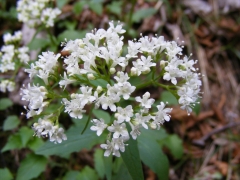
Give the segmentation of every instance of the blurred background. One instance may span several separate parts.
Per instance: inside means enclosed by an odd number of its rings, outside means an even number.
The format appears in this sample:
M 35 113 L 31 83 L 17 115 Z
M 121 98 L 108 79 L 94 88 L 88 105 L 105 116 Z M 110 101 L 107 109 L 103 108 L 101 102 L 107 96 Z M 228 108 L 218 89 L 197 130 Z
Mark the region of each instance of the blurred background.
M 240 120 L 239 116 L 240 100 L 240 0 L 120 0 L 91 0 L 87 1 L 65 0 L 59 0 L 51 2 L 62 10 L 52 32 L 60 43 L 65 38 L 70 39 L 81 38 L 89 31 L 95 28 L 107 28 L 109 21 L 121 21 L 127 30 L 125 37 L 125 41 L 132 38 L 139 38 L 141 34 L 151 36 L 156 34 L 164 36 L 166 40 L 175 40 L 184 46 L 184 54 L 192 54 L 191 58 L 198 61 L 199 72 L 204 75 L 202 79 L 203 84 L 200 105 L 196 106 L 193 113 L 189 116 L 175 104 L 176 99 L 159 89 L 153 92 L 158 96 L 161 92 L 161 98 L 174 106 L 171 121 L 164 124 L 164 129 L 170 134 L 178 136 L 169 145 L 163 144 L 162 149 L 167 155 L 170 163 L 169 180 L 184 180 L 189 179 L 200 180 L 217 179 L 240 180 Z M 66 179 L 66 169 L 79 170 L 87 166 L 94 170 L 94 149 L 71 153 L 70 160 L 58 157 L 51 157 L 52 162 L 36 179 Z M 9 97 L 13 103 L 11 107 L 7 109 L 1 108 L 0 113 L 1 139 L 0 148 L 4 147 L 10 134 L 16 132 L 20 126 L 32 125 L 20 113 L 24 111 L 19 97 L 19 88 L 13 93 L 0 93 L 0 98 Z M 0 0 L 0 36 L 7 32 L 13 32 L 22 28 L 24 35 L 23 44 L 29 43 L 29 35 L 33 30 L 27 28 L 17 20 L 16 1 L 12 0 Z M 8 167 L 14 175 L 26 154 L 35 149 L 25 147 L 16 149 L 13 148 L 1 153 L 0 168 Z M 6 131 L 1 130 L 7 115 L 14 112 L 21 121 L 16 128 Z M 37 53 L 47 49 L 48 45 L 42 41 L 31 44 L 30 49 L 34 51 L 31 55 L 36 58 Z M 147 180 L 157 180 L 156 174 L 144 165 L 144 175 Z M 20 87 L 23 82 L 29 81 L 27 75 L 21 70 L 15 78 Z M 44 38 L 44 31 L 38 38 Z M 0 38 L 0 45 L 3 46 L 3 39 Z M 1 74 L 2 78 L 9 74 Z M 60 47 L 54 51 L 60 51 Z

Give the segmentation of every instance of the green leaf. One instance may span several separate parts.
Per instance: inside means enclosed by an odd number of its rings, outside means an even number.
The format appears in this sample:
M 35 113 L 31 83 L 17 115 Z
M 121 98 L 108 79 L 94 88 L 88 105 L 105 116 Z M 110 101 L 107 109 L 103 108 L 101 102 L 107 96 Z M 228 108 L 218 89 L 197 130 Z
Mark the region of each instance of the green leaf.
M 33 136 L 34 133 L 33 130 L 27 127 L 22 127 L 19 131 L 19 133 L 21 137 L 22 146 L 25 147 L 28 142 Z
M 98 180 L 98 177 L 96 171 L 95 171 L 89 167 L 87 166 L 85 166 L 77 177 L 76 179 L 79 180 Z
M 103 156 L 105 171 L 105 172 L 107 180 L 111 180 L 112 178 L 112 165 L 113 159 L 111 154 L 109 157 L 105 157 Z
M 148 8 L 146 9 L 141 9 L 134 13 L 132 19 L 132 21 L 137 23 L 144 19 L 145 18 L 149 17 L 153 15 L 157 12 L 157 10 L 153 8 Z
M 174 158 L 179 159 L 181 159 L 183 155 L 183 150 L 182 141 L 178 136 L 174 134 L 175 135 L 170 135 L 166 138 L 161 141 L 160 140 L 160 144 L 167 147 L 170 151 L 174 157 Z
M 14 134 L 9 137 L 7 142 L 3 148 L 2 151 L 3 152 L 14 149 L 18 149 L 22 148 L 21 138 L 19 134 Z
M 60 9 L 62 9 L 65 4 L 67 4 L 68 0 L 59 0 L 55 1 L 57 2 L 57 7 Z
M 36 38 L 32 40 L 28 45 L 29 49 L 32 50 L 38 50 L 44 48 L 50 44 L 50 40 L 48 39 L 43 39 L 45 38 L 39 39 L 41 38 Z
M 65 31 L 59 34 L 57 38 L 57 39 L 59 43 L 65 41 L 65 39 L 70 40 L 80 39 L 84 37 L 86 33 L 85 31 L 81 31 L 80 33 L 80 31 L 72 30 L 65 30 Z
M 73 7 L 73 12 L 77 15 L 78 15 L 82 12 L 83 8 L 86 3 L 87 2 L 81 1 L 76 3 L 75 3 Z
M 11 130 L 17 127 L 20 123 L 20 121 L 17 116 L 13 115 L 9 116 L 8 115 L 7 120 L 6 118 L 3 125 L 3 129 L 4 131 Z
M 196 103 L 195 106 L 194 105 L 192 110 L 194 110 L 192 111 L 196 113 L 197 116 L 200 112 L 201 108 L 201 104 L 200 103 Z M 198 98 L 197 102 L 200 102 Z
M 13 105 L 12 101 L 8 98 L 4 98 L 0 99 L 0 110 L 4 110 L 8 108 Z
M 47 163 L 47 159 L 45 157 L 33 154 L 29 154 L 21 163 L 18 170 L 16 180 L 29 180 L 38 177 L 45 169 Z
M 130 138 L 128 142 L 129 145 L 127 146 L 125 146 L 125 152 L 121 153 L 122 158 L 124 163 L 127 168 L 129 173 L 131 176 L 133 180 L 143 180 L 144 178 L 142 168 L 142 166 L 139 154 L 138 146 L 137 141 Z
M 106 87 L 108 83 L 108 82 L 103 79 L 98 79 L 94 80 L 90 80 L 90 83 L 96 86 Z
M 103 150 L 101 149 L 97 149 L 94 154 L 94 164 L 95 164 L 94 166 L 100 178 L 103 179 L 105 174 L 105 168 L 104 161 Z
M 129 173 L 126 167 L 123 162 L 122 158 L 121 157 L 116 159 L 115 160 L 113 166 L 113 176 L 112 180 L 123 180 L 121 179 L 128 180 L 132 180 L 132 178 Z
M 171 92 L 167 91 L 163 91 L 161 94 L 161 101 L 165 102 L 164 103 L 168 102 L 168 105 L 177 105 L 178 103 L 177 99 L 176 98 Z
M 27 144 L 27 148 L 28 146 L 31 150 L 35 151 L 39 148 L 44 144 L 44 142 L 41 138 L 35 137 L 32 138 L 32 140 L 31 138 Z
M 107 9 L 112 13 L 120 16 L 122 11 L 122 7 L 121 7 L 123 3 L 123 1 L 113 1 L 112 3 L 107 6 Z
M 105 139 L 105 137 L 103 136 L 98 137 L 95 132 L 91 131 L 88 126 L 85 132 L 81 135 L 81 133 L 84 127 L 85 127 L 86 121 L 82 120 L 79 122 L 79 126 L 75 127 L 71 127 L 70 129 L 66 131 L 66 135 L 68 139 L 59 144 L 55 144 L 49 141 L 48 141 L 36 151 L 36 154 L 45 155 L 43 156 L 53 155 L 57 155 L 63 157 L 68 157 L 70 153 L 75 152 L 77 152 L 83 149 L 91 149 L 93 145 L 100 143 L 102 143 Z
M 110 123 L 111 120 L 111 116 L 109 115 L 110 114 L 105 111 L 98 109 L 93 109 L 92 113 L 94 114 L 97 119 L 98 119 L 102 118 L 106 124 Z
M 63 178 L 63 180 L 76 180 L 78 175 L 81 173 L 78 171 L 68 171 Z
M 89 2 L 89 8 L 94 12 L 99 15 L 101 15 L 103 10 L 103 7 L 101 1 L 100 1 L 93 0 Z
M 11 173 L 8 168 L 2 168 L 4 169 L 0 169 L 0 173 L 1 177 L 2 180 L 12 180 L 13 178 L 12 174 Z
M 157 141 L 146 133 L 144 133 L 142 132 L 140 136 L 138 138 L 138 146 L 141 159 L 144 163 L 145 164 L 150 167 L 150 169 L 156 173 L 159 179 L 163 180 L 167 180 L 168 178 L 169 164 L 168 160 L 166 156 L 162 151 L 160 146 Z

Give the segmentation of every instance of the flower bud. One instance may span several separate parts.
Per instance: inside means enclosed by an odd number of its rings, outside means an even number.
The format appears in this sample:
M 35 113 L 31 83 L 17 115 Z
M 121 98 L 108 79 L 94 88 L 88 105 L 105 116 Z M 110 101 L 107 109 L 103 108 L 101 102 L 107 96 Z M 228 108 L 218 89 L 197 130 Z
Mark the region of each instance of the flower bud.
M 97 91 L 99 93 L 103 91 L 101 90 L 103 90 L 101 86 L 97 86 L 96 92 Z
M 130 72 L 131 76 L 137 76 L 137 69 L 134 67 L 131 68 L 131 74 Z
M 110 68 L 110 73 L 113 74 L 117 71 L 116 70 L 115 68 Z
M 87 74 L 88 79 L 90 80 L 94 80 L 95 78 L 96 77 L 92 74 Z
M 156 129 L 157 127 L 156 123 L 152 122 L 151 124 L 150 122 L 150 128 L 152 129 Z
M 76 98 L 76 94 L 74 93 L 72 94 L 71 95 L 71 99 L 72 99 Z

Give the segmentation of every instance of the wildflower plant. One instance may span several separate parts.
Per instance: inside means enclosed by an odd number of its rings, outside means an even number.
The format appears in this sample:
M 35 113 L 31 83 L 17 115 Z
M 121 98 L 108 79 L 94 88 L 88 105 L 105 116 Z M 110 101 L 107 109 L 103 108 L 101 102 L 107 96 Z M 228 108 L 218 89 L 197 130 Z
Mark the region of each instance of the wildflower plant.
M 66 41 L 62 43 L 62 51 L 66 56 L 48 51 L 41 54 L 36 62 L 31 63 L 25 71 L 28 73 L 30 78 L 37 77 L 41 78 L 44 83 L 43 85 L 33 84 L 29 84 L 23 87 L 21 94 L 23 100 L 28 102 L 27 111 L 27 118 L 35 117 L 39 120 L 32 127 L 38 137 L 48 137 L 51 142 L 60 143 L 67 140 L 63 128 L 59 126 L 59 116 L 64 110 L 70 117 L 81 120 L 85 114 L 90 114 L 88 121 L 84 129 L 91 123 L 90 130 L 96 132 L 96 136 L 105 136 L 105 142 L 100 145 L 105 151 L 104 156 L 108 156 L 113 155 L 119 157 L 125 152 L 126 147 L 131 146 L 130 139 L 137 140 L 140 135 L 142 129 L 159 129 L 164 122 L 170 120 L 172 108 L 167 107 L 166 103 L 156 100 L 148 90 L 140 94 L 146 87 L 161 87 L 167 89 L 176 96 L 181 107 L 191 114 L 192 109 L 199 97 L 201 84 L 200 75 L 194 66 L 197 62 L 182 54 L 182 46 L 178 45 L 175 41 L 166 41 L 163 36 L 153 36 L 155 37 L 142 36 L 137 40 L 128 40 L 127 52 L 124 51 L 124 32 L 123 25 L 119 23 L 115 26 L 111 21 L 107 30 L 103 29 L 94 29 L 91 33 L 87 33 L 83 39 L 78 39 Z M 101 109 L 108 112 L 112 115 L 110 122 L 103 118 L 92 118 L 91 114 L 94 109 Z M 46 110 L 49 105 L 57 101 L 57 100 L 62 102 L 54 112 L 48 113 Z M 134 85 L 131 80 L 133 77 L 139 77 L 143 80 Z M 71 87 L 79 87 L 73 92 Z

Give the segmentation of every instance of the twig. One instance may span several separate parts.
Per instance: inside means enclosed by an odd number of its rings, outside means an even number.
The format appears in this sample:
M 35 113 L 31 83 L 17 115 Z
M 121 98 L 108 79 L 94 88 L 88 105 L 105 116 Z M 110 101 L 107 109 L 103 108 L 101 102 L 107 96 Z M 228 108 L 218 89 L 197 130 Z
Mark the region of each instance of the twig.
M 205 145 L 205 141 L 209 138 L 214 134 L 216 134 L 229 128 L 230 128 L 240 125 L 240 122 L 236 123 L 232 122 L 230 123 L 229 123 L 226 125 L 220 128 L 216 129 L 215 129 L 207 134 L 201 138 L 197 140 L 194 140 L 192 143 L 199 146 L 203 146 Z

